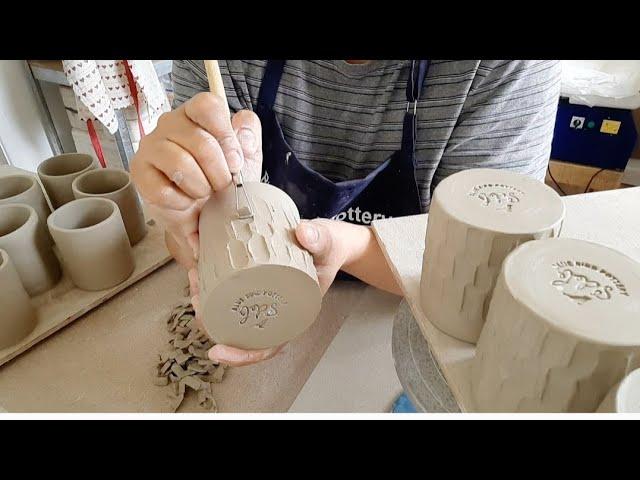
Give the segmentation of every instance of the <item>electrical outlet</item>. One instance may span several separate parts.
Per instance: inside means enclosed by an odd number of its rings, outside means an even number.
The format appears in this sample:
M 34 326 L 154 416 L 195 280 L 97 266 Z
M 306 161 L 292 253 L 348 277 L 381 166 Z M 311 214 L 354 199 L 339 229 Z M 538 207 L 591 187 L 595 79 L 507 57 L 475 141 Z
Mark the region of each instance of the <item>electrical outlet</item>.
M 583 129 L 585 120 L 585 117 L 574 116 L 573 115 L 570 123 L 570 127 L 576 129 Z

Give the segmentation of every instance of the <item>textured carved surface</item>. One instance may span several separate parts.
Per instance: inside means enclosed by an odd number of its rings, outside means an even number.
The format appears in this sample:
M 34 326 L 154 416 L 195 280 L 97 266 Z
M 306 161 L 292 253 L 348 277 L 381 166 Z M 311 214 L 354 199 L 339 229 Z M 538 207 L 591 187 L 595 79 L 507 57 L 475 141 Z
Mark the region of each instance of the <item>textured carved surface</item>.
M 422 241 L 425 237 L 427 214 L 375 221 L 373 227 L 381 247 L 423 333 L 428 341 L 433 354 L 441 368 L 452 391 L 463 411 L 475 411 L 470 390 L 471 365 L 476 349 L 474 345 L 455 339 L 435 327 L 424 314 L 421 305 L 420 284 L 423 248 Z M 608 246 L 626 254 L 636 262 L 640 262 L 640 217 L 637 213 L 637 208 L 640 203 L 640 187 L 620 190 L 563 197 L 566 207 L 566 216 L 560 237 L 585 240 Z M 615 319 L 615 315 L 602 315 L 602 319 L 607 323 Z
M 426 317 L 444 332 L 459 339 L 473 343 L 478 339 L 486 316 L 492 292 L 503 261 L 510 252 L 522 243 L 530 240 L 557 236 L 560 228 L 560 222 L 550 229 L 535 234 L 504 234 L 480 229 L 460 222 L 448 215 L 435 196 L 429 215 L 421 282 L 422 304 Z
M 301 325 L 308 325 L 314 320 L 319 308 L 320 297 L 317 276 L 311 255 L 300 247 L 295 236 L 295 228 L 300 220 L 296 206 L 284 192 L 270 185 L 258 183 L 247 183 L 241 188 L 246 188 L 256 210 L 253 218 L 245 219 L 238 218 L 233 188 L 219 193 L 206 204 L 200 218 L 200 281 L 205 327 L 216 341 L 224 341 L 225 336 L 236 341 L 236 346 L 243 342 L 260 342 L 258 334 L 250 328 L 255 327 L 265 330 L 260 334 L 266 343 L 268 338 L 288 340 L 286 331 L 298 333 Z M 296 312 L 306 300 L 312 318 L 289 318 L 288 312 Z M 263 315 L 256 312 L 247 318 L 247 308 L 263 308 Z M 287 307 L 273 310 L 274 299 Z M 301 271 L 309 278 L 301 278 Z M 216 290 L 224 289 L 224 295 Z M 262 271 L 263 266 L 271 270 Z M 260 295 L 258 291 L 268 293 Z
M 633 359 L 640 351 L 640 346 L 618 347 L 584 340 L 577 336 L 554 328 L 544 319 L 512 296 L 501 272 L 496 285 L 484 328 L 478 342 L 475 359 L 472 368 L 472 393 L 476 410 L 487 412 L 594 412 L 612 387 L 623 378 Z
M 263 264 L 290 266 L 301 270 L 317 281 L 317 276 L 311 255 L 305 250 L 298 247 L 294 231 L 300 219 L 294 203 L 286 194 L 278 195 L 271 192 L 270 196 L 252 198 L 258 213 L 253 219 L 233 219 L 224 225 L 206 226 L 203 235 L 207 236 L 207 229 L 222 227 L 216 231 L 224 232 L 225 255 L 220 255 L 220 248 L 208 248 L 205 242 L 201 254 L 200 260 L 203 270 L 201 276 L 207 286 L 203 288 L 207 291 L 214 290 L 219 281 L 232 275 L 235 271 L 250 268 Z M 225 217 L 203 212 L 203 219 L 210 219 L 215 223 L 222 223 Z M 209 204 L 206 209 L 212 209 L 215 204 Z M 247 184 L 244 188 L 251 188 L 253 185 Z

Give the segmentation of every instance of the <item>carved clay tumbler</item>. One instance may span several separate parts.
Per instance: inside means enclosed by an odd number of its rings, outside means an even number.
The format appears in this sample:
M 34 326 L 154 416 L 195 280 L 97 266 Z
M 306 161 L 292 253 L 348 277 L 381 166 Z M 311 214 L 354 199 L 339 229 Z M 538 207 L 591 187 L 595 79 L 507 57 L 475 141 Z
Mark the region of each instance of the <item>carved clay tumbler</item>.
M 131 248 L 118 206 L 111 200 L 103 198 L 84 198 L 70 202 L 53 212 L 48 219 L 49 229 L 56 243 L 65 266 L 74 284 L 81 289 L 94 291 L 107 289 L 123 282 L 132 274 L 135 266 Z
M 421 303 L 426 318 L 442 331 L 460 340 L 475 343 L 481 332 L 492 292 L 504 258 L 520 244 L 530 240 L 558 236 L 565 213 L 564 203 L 554 190 L 533 178 L 503 170 L 471 169 L 448 176 L 435 189 L 428 218 L 421 282 Z
M 42 183 L 54 209 L 58 208 L 74 199 L 72 188 L 72 183 L 78 176 L 87 171 L 96 168 L 97 166 L 92 156 L 85 154 L 73 153 L 54 156 L 42 162 L 37 169 L 37 173 Z
M 605 398 L 596 412 L 603 413 L 640 413 L 640 368 L 635 370 L 624 378 L 620 383 L 616 384 Z
M 619 252 L 604 246 L 580 240 L 560 238 L 527 242 L 516 249 L 505 260 L 492 297 L 485 326 L 479 339 L 471 370 L 472 394 L 476 410 L 482 412 L 595 412 L 612 387 L 626 376 L 640 353 L 640 264 Z
M 11 204 L 20 203 L 29 205 L 34 208 L 38 216 L 42 226 L 46 229 L 46 222 L 51 211 L 48 205 L 41 187 L 34 175 L 26 174 L 14 174 L 0 177 L 0 204 Z
M 30 333 L 37 323 L 37 316 L 29 297 L 11 260 L 6 251 L 0 249 L 0 307 L 2 311 L 0 318 L 0 350 L 17 343 Z
M 0 206 L 0 248 L 4 249 L 11 258 L 13 264 L 20 277 L 26 291 L 31 297 L 50 289 L 57 283 L 61 276 L 61 270 L 45 228 L 40 222 L 37 213 L 31 206 L 24 204 L 9 204 Z
M 108 168 L 91 170 L 84 173 L 75 179 L 72 184 L 73 193 L 76 198 L 98 197 L 110 199 L 118 205 L 131 246 L 139 242 L 147 233 L 143 210 L 136 190 L 131 180 L 129 173 L 123 170 Z
M 200 253 L 199 257 L 200 297 L 203 324 L 210 337 L 216 342 L 247 349 L 259 349 L 279 345 L 301 334 L 315 319 L 321 307 L 321 294 L 312 256 L 300 247 L 295 236 L 295 228 L 299 221 L 299 213 L 294 203 L 286 193 L 268 184 L 253 182 L 238 188 L 239 212 L 233 187 L 214 193 L 200 214 Z M 248 212 L 253 202 L 253 218 L 243 218 Z M 241 189 L 245 189 L 250 201 L 248 206 L 242 202 L 246 199 Z

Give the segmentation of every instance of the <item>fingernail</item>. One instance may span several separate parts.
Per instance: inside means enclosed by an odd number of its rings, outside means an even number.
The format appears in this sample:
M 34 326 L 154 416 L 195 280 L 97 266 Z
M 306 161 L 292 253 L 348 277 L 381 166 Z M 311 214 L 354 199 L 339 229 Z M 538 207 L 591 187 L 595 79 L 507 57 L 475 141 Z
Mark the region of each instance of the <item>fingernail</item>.
M 242 155 L 236 150 L 232 150 L 227 156 L 227 160 L 229 169 L 235 172 L 239 171 L 241 169 L 243 161 Z
M 257 149 L 257 144 L 256 137 L 254 133 L 251 129 L 247 128 L 241 128 L 237 133 L 238 139 L 246 152 L 254 153 Z
M 216 356 L 215 353 L 216 348 L 215 346 L 208 351 L 208 356 L 211 361 L 220 363 L 221 361 L 221 359 Z
M 316 227 L 309 223 L 303 223 L 302 226 L 303 231 L 303 235 L 308 244 L 315 244 L 319 239 L 319 233 Z

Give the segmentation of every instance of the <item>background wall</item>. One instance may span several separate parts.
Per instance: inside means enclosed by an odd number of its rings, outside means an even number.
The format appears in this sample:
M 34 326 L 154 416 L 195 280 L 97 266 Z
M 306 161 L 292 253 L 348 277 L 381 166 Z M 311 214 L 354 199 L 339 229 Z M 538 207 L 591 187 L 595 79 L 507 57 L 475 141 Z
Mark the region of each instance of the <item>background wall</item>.
M 37 103 L 30 86 L 23 60 L 0 60 L 0 142 L 4 149 L 4 154 L 0 153 L 0 157 L 5 156 L 8 163 L 34 172 L 38 164 L 52 154 L 44 129 L 41 122 Z

